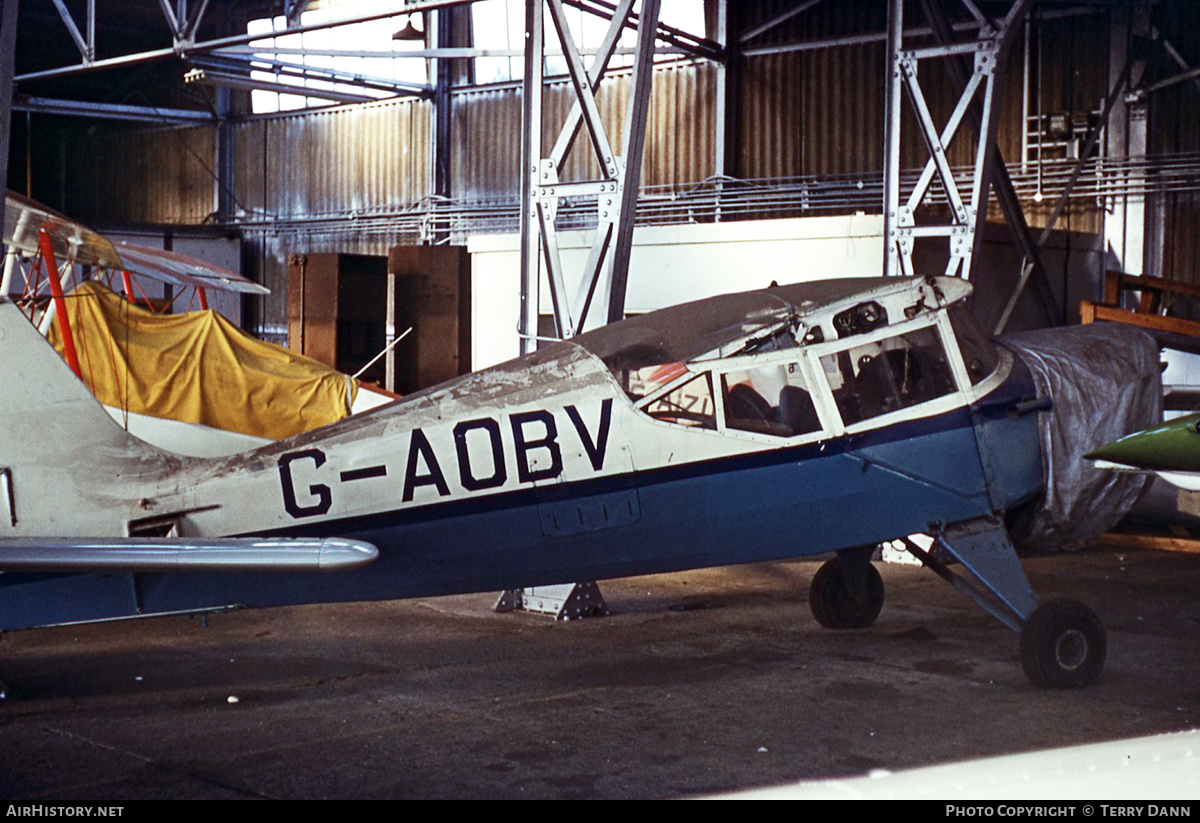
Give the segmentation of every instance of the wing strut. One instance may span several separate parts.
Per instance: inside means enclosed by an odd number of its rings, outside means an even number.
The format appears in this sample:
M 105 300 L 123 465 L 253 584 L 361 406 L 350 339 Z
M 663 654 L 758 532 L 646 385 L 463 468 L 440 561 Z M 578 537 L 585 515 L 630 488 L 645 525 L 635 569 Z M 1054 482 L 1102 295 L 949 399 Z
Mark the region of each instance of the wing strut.
M 51 288 L 55 312 L 55 317 L 62 339 L 65 358 L 69 366 L 77 378 L 81 378 L 81 371 L 68 316 L 66 309 L 65 300 L 50 235 L 42 228 L 39 232 L 39 242 L 43 263 L 45 267 Z

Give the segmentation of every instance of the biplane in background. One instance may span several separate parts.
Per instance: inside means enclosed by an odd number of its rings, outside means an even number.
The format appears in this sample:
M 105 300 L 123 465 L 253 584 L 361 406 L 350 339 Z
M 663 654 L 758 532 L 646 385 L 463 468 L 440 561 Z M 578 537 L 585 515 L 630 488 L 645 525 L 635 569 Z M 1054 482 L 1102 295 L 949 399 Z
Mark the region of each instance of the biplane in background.
M 289 349 L 255 339 L 207 306 L 210 291 L 264 296 L 268 289 L 226 269 L 182 254 L 111 240 L 73 220 L 10 191 L 6 206 L 5 243 L 9 249 L 0 293 L 16 302 L 117 421 L 135 436 L 171 451 L 196 457 L 236 453 L 332 422 L 395 398 Z M 148 280 L 167 285 L 170 299 L 150 297 Z
M 1030 587 L 1005 526 L 1004 515 L 1034 505 L 1046 486 L 1038 419 L 1054 413 L 1019 349 L 999 347 L 980 332 L 964 305 L 971 285 L 956 278 L 924 277 L 816 281 L 712 298 L 630 318 L 338 422 L 236 455 L 187 459 L 146 444 L 117 427 L 12 302 L 0 302 L 0 328 L 6 361 L 21 368 L 0 370 L 0 413 L 8 430 L 0 449 L 0 604 L 0 630 L 185 611 L 442 595 L 653 573 L 837 552 L 813 577 L 809 603 L 818 622 L 834 629 L 872 625 L 885 599 L 882 578 L 870 561 L 878 543 L 925 531 L 935 538 L 929 551 L 906 539 L 906 548 L 1020 635 L 1022 663 L 1033 683 L 1054 687 L 1084 686 L 1097 680 L 1107 655 L 1105 631 L 1093 611 L 1071 599 L 1041 603 Z M 241 572 L 173 571 L 118 555 L 161 540 L 185 555 L 187 541 L 213 539 L 347 539 L 379 553 L 372 565 L 329 576 L 303 571 L 262 572 L 249 562 Z M 1054 331 L 1096 349 L 1096 327 Z M 248 549 L 232 544 L 222 552 L 233 569 Z M 1087 380 L 1086 366 L 1074 366 L 1068 380 Z M 44 437 L 44 419 L 54 420 L 54 438 Z

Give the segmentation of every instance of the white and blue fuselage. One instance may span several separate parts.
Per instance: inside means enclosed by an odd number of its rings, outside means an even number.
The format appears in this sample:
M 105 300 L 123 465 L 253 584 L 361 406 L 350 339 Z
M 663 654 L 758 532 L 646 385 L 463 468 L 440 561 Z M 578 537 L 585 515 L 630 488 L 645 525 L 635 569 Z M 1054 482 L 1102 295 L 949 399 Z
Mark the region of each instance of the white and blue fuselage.
M 69 453 L 49 456 L 49 476 L 32 472 L 39 450 L 8 449 L 16 506 L 11 535 L 138 535 L 157 527 L 184 536 L 344 536 L 372 543 L 381 553 L 371 566 L 336 574 L 258 572 L 85 575 L 0 574 L 0 629 L 196 609 L 396 598 L 501 589 L 793 557 L 856 547 L 1004 511 L 1036 495 L 1043 485 L 1035 415 L 1011 412 L 1036 398 L 1030 376 L 1013 356 L 965 330 L 952 310 L 970 291 L 960 280 L 929 278 L 838 281 L 718 298 L 625 321 L 321 429 L 231 458 L 182 459 L 136 442 L 67 388 L 50 404 L 63 427 L 81 426 Z

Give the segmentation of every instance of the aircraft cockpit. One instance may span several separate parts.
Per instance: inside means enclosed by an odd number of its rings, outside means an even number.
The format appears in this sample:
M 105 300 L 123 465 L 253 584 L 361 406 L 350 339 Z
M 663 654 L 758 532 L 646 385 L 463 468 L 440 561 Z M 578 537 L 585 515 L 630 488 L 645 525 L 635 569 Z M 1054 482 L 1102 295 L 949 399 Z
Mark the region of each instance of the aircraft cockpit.
M 961 301 L 968 294 L 962 283 L 939 277 L 826 281 L 780 287 L 679 306 L 585 334 L 572 340 L 602 358 L 637 409 L 656 420 L 681 426 L 751 437 L 820 439 L 964 405 L 974 396 L 973 388 L 997 372 L 1005 356 L 981 330 Z

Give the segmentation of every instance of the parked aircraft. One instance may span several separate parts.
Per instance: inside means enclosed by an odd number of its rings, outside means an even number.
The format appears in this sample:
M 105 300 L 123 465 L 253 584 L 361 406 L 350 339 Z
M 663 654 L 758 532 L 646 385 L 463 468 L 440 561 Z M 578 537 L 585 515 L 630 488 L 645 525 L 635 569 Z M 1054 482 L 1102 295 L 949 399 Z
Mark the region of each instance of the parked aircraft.
M 1087 453 L 1084 457 L 1094 461 L 1097 467 L 1125 471 L 1153 472 L 1175 486 L 1192 491 L 1200 491 L 1200 414 L 1190 414 L 1132 434 Z
M 0 462 L 0 630 L 155 614 L 317 602 L 372 600 L 494 590 L 838 552 L 813 577 L 809 603 L 818 622 L 835 629 L 872 625 L 884 601 L 883 582 L 871 561 L 876 543 L 928 531 L 937 542 L 929 552 L 908 541 L 910 551 L 1020 635 L 1023 667 L 1038 686 L 1075 687 L 1095 682 L 1105 662 L 1107 636 L 1094 612 L 1073 600 L 1038 602 L 1002 523 L 1002 514 L 1036 497 L 1043 488 L 1037 412 L 1048 408 L 1019 357 L 987 340 L 962 306 L 971 285 L 955 278 L 930 277 L 829 280 L 720 296 L 631 318 L 350 418 L 233 457 L 187 458 L 147 445 L 118 428 L 12 302 L 0 302 L 0 335 L 9 367 L 0 374 L 0 411 L 7 427 Z M 259 565 L 252 548 L 256 540 L 339 539 L 325 551 L 371 565 L 330 575 Z M 956 559 L 984 591 L 947 567 Z
M 256 295 L 269 294 L 266 288 L 224 268 L 185 255 L 109 239 L 77 221 L 10 191 L 5 201 L 4 243 L 8 250 L 0 292 L 21 307 L 122 426 L 140 439 L 189 456 L 217 456 L 238 453 L 384 403 L 396 397 L 286 348 L 254 338 L 214 311 L 164 313 L 164 309 L 180 306 L 206 308 L 209 295 L 219 292 Z M 148 297 L 150 280 L 167 285 L 173 299 Z M 254 396 L 255 403 L 241 402 L 245 396 Z

